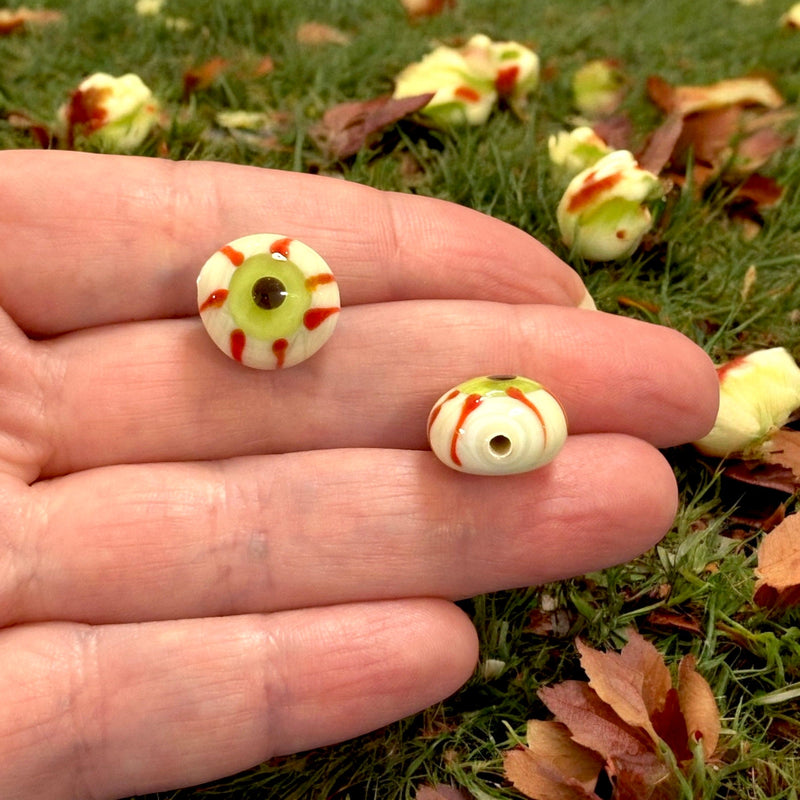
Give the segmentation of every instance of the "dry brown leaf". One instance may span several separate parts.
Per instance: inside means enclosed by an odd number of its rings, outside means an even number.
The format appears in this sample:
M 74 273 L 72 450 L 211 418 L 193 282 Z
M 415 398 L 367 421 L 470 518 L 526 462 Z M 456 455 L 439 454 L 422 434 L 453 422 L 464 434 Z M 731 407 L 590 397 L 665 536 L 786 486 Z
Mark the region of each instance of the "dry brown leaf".
M 736 159 L 733 167 L 737 172 L 744 173 L 754 172 L 762 166 L 776 153 L 789 144 L 789 138 L 773 128 L 766 127 L 755 131 L 742 139 L 736 147 Z
M 772 177 L 755 173 L 748 176 L 744 182 L 737 188 L 734 198 L 735 202 L 741 204 L 749 204 L 758 209 L 777 205 L 784 193 L 783 187 Z
M 779 465 L 789 469 L 800 487 L 800 431 L 785 428 L 776 432 L 769 440 L 764 458 L 767 463 Z
M 331 156 L 338 159 L 348 158 L 370 143 L 379 132 L 425 106 L 433 95 L 429 93 L 413 97 L 395 99 L 388 95 L 365 101 L 349 101 L 330 108 L 325 113 L 321 122 L 312 129 L 311 133 L 316 142 Z
M 36 142 L 39 147 L 47 149 L 53 146 L 57 141 L 57 137 L 55 133 L 49 125 L 35 118 L 26 111 L 15 110 L 9 112 L 5 115 L 5 119 L 12 128 L 28 133 Z
M 647 619 L 648 624 L 656 627 L 682 631 L 694 634 L 699 636 L 703 635 L 703 630 L 698 620 L 695 619 L 687 614 L 683 614 L 669 609 L 664 608 L 660 609 L 656 609 L 648 614 Z
M 633 124 L 629 116 L 623 112 L 603 119 L 594 121 L 591 126 L 595 133 L 613 149 L 618 149 L 631 150 L 633 138 Z
M 670 688 L 666 698 L 664 708 L 655 713 L 652 719 L 654 728 L 659 736 L 673 752 L 676 761 L 680 764 L 691 760 L 692 755 L 688 745 L 688 734 L 685 720 L 681 710 L 679 694 L 674 688 Z
M 63 17 L 62 12 L 56 10 L 42 9 L 30 9 L 23 7 L 16 9 L 12 9 L 4 8 L 0 9 L 0 35 L 7 35 L 28 24 L 46 24 L 60 21 Z
M 520 747 L 504 753 L 504 772 L 506 777 L 517 790 L 533 800 L 600 800 L 593 790 L 604 763 L 596 755 L 572 741 L 567 730 L 556 722 L 539 722 L 533 739 L 530 735 L 531 723 L 529 723 L 529 740 L 535 749 L 528 747 Z
M 705 760 L 710 760 L 716 751 L 719 741 L 721 728 L 719 711 L 712 691 L 707 681 L 697 672 L 695 656 L 689 654 L 681 660 L 678 677 L 678 694 L 688 736 L 701 742 Z
M 663 674 L 660 670 L 652 690 L 645 688 L 646 677 L 643 670 L 644 655 L 642 646 L 637 641 L 636 657 L 626 657 L 626 651 L 633 654 L 630 641 L 620 654 L 612 651 L 604 652 L 589 647 L 579 640 L 576 644 L 580 655 L 581 664 L 589 679 L 589 686 L 596 692 L 600 699 L 610 706 L 623 721 L 629 725 L 644 730 L 657 746 L 659 738 L 651 721 L 651 713 L 644 696 L 646 691 L 652 698 L 663 686 Z M 671 679 L 667 670 L 666 691 L 671 687 Z M 661 667 L 666 670 L 664 663 L 656 653 Z
M 229 66 L 229 62 L 225 59 L 221 57 L 215 57 L 202 64 L 186 70 L 183 75 L 183 95 L 185 100 L 194 92 L 208 88 Z
M 340 45 L 346 45 L 350 43 L 351 37 L 346 33 L 332 26 L 316 21 L 309 21 L 299 25 L 296 31 L 296 39 L 298 43 L 309 45 L 335 44 Z
M 631 672 L 642 676 L 641 693 L 647 712 L 651 715 L 663 708 L 666 702 L 667 695 L 672 687 L 672 678 L 663 658 L 654 645 L 632 629 L 628 634 L 628 642 L 623 648 L 620 654 L 620 659 Z
M 574 741 L 599 753 L 608 762 L 622 755 L 652 754 L 653 744 L 645 734 L 624 722 L 611 707 L 600 699 L 587 683 L 580 681 L 567 681 L 539 690 L 538 695 L 557 720 L 568 727 Z
M 647 79 L 647 90 L 651 100 L 668 113 L 675 113 L 685 116 L 701 111 L 706 111 L 734 105 L 742 106 L 759 105 L 769 108 L 777 108 L 784 104 L 784 99 L 766 79 L 757 77 L 748 77 L 723 80 L 713 84 L 696 86 L 674 86 L 658 76 L 652 76 Z
M 400 1 L 406 12 L 411 19 L 415 19 L 423 17 L 434 16 L 441 14 L 446 8 L 455 8 L 456 4 L 456 0 L 400 0 Z
M 639 165 L 643 168 L 657 175 L 661 173 L 672 157 L 673 152 L 682 133 L 684 121 L 683 116 L 679 114 L 671 113 L 659 127 L 653 132 L 645 148 L 637 158 Z
M 797 490 L 797 482 L 791 469 L 775 464 L 765 464 L 758 462 L 751 462 L 738 461 L 732 462 L 723 469 L 724 476 L 745 484 L 790 495 Z
M 259 59 L 259 60 L 254 68 L 252 73 L 253 77 L 262 77 L 271 73 L 274 71 L 275 65 L 273 58 L 267 55 Z
M 417 788 L 415 796 L 415 800 L 469 800 L 469 795 L 462 791 L 446 784 L 437 784 L 432 786 L 426 784 Z
M 758 564 L 754 571 L 758 579 L 755 589 L 755 603 L 765 607 L 788 607 L 800 604 L 800 514 L 792 514 L 770 532 L 763 537 L 758 552 Z

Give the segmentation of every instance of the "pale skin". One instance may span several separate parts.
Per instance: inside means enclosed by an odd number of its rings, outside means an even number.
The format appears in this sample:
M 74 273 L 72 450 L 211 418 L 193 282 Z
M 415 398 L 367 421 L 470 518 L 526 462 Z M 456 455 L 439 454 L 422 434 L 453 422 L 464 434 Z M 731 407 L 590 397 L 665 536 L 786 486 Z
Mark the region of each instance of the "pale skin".
M 484 215 L 440 201 L 383 193 L 343 181 L 227 165 L 27 151 L 0 153 L 0 471 L 0 798 L 114 798 L 199 783 L 247 768 L 273 756 L 346 739 L 417 711 L 453 692 L 472 674 L 478 655 L 473 624 L 451 601 L 488 591 L 549 581 L 623 562 L 650 547 L 668 530 L 676 509 L 675 477 L 658 449 L 702 437 L 715 419 L 718 381 L 705 354 L 674 331 L 583 308 L 586 290 L 574 271 L 526 234 Z M 344 307 L 334 337 L 312 359 L 287 371 L 251 371 L 220 354 L 196 317 L 195 277 L 210 252 L 238 236 L 260 232 L 291 234 L 323 254 L 339 280 Z M 568 411 L 571 436 L 557 460 L 537 472 L 505 478 L 470 477 L 445 468 L 425 447 L 425 416 L 443 391 L 467 378 L 488 373 L 524 373 L 549 387 Z

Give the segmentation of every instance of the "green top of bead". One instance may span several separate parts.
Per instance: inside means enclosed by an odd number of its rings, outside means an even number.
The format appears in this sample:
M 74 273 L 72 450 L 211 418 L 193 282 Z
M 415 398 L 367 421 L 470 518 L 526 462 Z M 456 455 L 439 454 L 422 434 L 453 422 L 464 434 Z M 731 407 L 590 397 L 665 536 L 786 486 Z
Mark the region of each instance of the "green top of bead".
M 513 387 L 526 394 L 543 388 L 542 385 L 530 379 L 521 376 L 507 375 L 491 375 L 471 379 L 461 384 L 456 388 L 465 394 L 477 394 L 483 396 L 506 393 L 507 389 Z

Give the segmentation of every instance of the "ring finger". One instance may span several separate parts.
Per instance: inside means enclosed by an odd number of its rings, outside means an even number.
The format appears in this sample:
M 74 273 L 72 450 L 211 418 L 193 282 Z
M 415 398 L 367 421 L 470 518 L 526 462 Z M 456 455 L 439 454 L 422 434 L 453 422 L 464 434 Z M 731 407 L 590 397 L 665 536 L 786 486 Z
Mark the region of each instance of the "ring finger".
M 412 301 L 348 308 L 330 342 L 313 358 L 289 370 L 263 372 L 242 367 L 218 352 L 196 319 L 152 321 L 79 332 L 33 346 L 45 354 L 39 367 L 49 388 L 41 407 L 50 453 L 41 473 L 55 475 L 106 464 L 223 458 L 239 455 L 344 447 L 424 448 L 426 418 L 434 399 L 456 383 L 479 374 L 504 373 L 524 374 L 550 387 L 566 408 L 571 433 L 621 432 L 642 438 L 660 447 L 700 438 L 712 426 L 719 386 L 710 362 L 702 351 L 675 331 L 605 314 L 551 306 L 518 306 L 472 301 Z
M 425 451 L 336 450 L 234 459 L 227 462 L 108 467 L 43 482 L 27 488 L 33 533 L 22 541 L 12 530 L 12 567 L 0 598 L 0 612 L 10 616 L 4 623 L 63 618 L 94 623 L 231 614 L 413 596 L 465 597 L 488 591 L 555 580 L 628 560 L 653 544 L 670 525 L 676 506 L 674 477 L 664 458 L 649 445 L 630 437 L 608 434 L 572 437 L 554 462 L 536 472 L 505 478 L 479 478 L 450 471 Z

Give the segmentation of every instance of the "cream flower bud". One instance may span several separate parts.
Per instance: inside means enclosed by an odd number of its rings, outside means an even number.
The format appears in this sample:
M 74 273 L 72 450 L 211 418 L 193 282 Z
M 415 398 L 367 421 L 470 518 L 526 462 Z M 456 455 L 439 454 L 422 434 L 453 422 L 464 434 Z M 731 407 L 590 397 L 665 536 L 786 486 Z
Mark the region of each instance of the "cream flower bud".
M 498 98 L 504 96 L 516 100 L 531 91 L 538 84 L 539 62 L 537 54 L 514 42 L 493 42 L 486 35 L 474 35 L 462 48 L 437 47 L 420 61 L 409 65 L 396 77 L 394 98 L 410 97 L 428 93 L 435 94 L 422 111 L 445 124 L 482 124 L 487 120 Z
M 569 184 L 558 206 L 557 218 L 563 241 L 584 258 L 598 261 L 621 259 L 633 252 L 652 225 L 652 215 L 646 203 L 661 196 L 662 186 L 656 175 L 639 167 L 632 154 L 624 149 L 607 154 L 592 166 L 576 175 Z
M 161 12 L 164 4 L 164 0 L 137 0 L 135 4 L 135 10 L 138 15 L 143 16 L 156 16 Z
M 554 176 L 557 180 L 566 182 L 572 179 L 575 175 L 592 166 L 603 157 L 612 152 L 612 148 L 588 126 L 582 126 L 569 131 L 562 131 L 549 137 L 548 144 L 549 155 Z
M 97 142 L 104 148 L 121 151 L 134 149 L 144 141 L 158 121 L 159 106 L 152 93 L 139 76 L 131 73 L 118 77 L 102 73 L 95 73 L 84 80 L 72 94 L 70 101 L 59 109 L 59 117 L 67 126 L 70 139 L 79 134 Z
M 493 70 L 493 76 L 495 88 L 499 95 L 514 100 L 522 99 L 537 88 L 539 81 L 540 60 L 537 54 L 528 48 L 514 41 L 492 42 L 489 49 Z
M 794 28 L 800 28 L 800 3 L 795 3 L 790 7 L 788 11 L 783 14 L 780 19 L 780 23 L 783 27 Z
M 610 114 L 617 109 L 623 99 L 625 88 L 625 79 L 623 74 L 613 61 L 605 59 L 599 59 L 588 62 L 574 73 L 572 81 L 573 98 L 575 105 L 580 112 L 588 116 L 597 116 Z
M 727 363 L 717 368 L 720 386 L 720 403 L 716 421 L 711 432 L 694 444 L 704 454 L 723 457 L 735 454 L 750 456 L 756 455 L 769 436 L 785 424 L 800 405 L 800 368 L 786 349 L 781 347 L 757 351 Z

